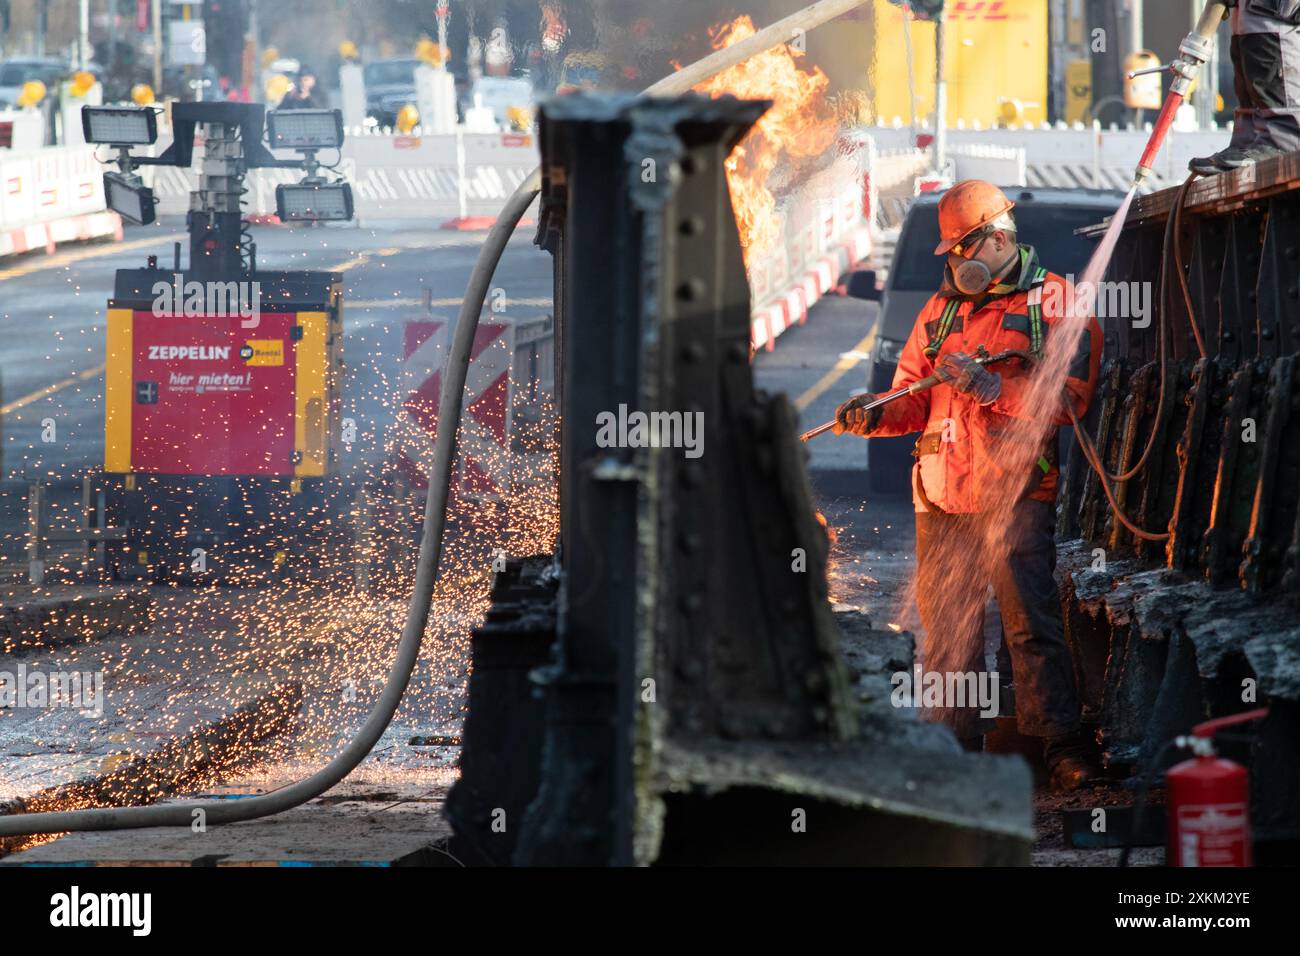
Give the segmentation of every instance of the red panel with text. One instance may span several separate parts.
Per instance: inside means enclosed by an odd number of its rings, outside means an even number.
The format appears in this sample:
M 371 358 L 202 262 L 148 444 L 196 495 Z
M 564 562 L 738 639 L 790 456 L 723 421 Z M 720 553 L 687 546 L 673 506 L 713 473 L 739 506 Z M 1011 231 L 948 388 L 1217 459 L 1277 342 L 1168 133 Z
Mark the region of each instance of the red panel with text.
M 297 314 L 262 313 L 256 328 L 243 329 L 241 316 L 157 316 L 145 311 L 135 311 L 133 335 L 132 464 L 135 471 L 179 475 L 294 475 L 296 345 L 291 334 Z

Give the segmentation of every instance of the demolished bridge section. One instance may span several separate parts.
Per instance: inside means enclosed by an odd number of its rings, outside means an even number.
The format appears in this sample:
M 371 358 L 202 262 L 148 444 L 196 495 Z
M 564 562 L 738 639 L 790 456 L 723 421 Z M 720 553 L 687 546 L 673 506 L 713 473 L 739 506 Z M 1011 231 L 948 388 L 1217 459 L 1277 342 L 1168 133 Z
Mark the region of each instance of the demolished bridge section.
M 1069 632 L 1087 707 L 1111 764 L 1149 767 L 1162 744 L 1202 720 L 1266 705 L 1271 710 L 1249 743 L 1227 744 L 1224 750 L 1252 768 L 1252 813 L 1261 841 L 1300 839 L 1300 453 L 1300 155 L 1295 152 L 1237 171 L 1141 197 L 1134 203 L 1106 278 L 1115 283 L 1149 283 L 1155 292 L 1153 319 L 1108 316 L 1102 382 L 1087 424 L 1113 481 L 1114 498 L 1133 523 L 1155 537 L 1142 540 L 1116 518 L 1096 474 L 1073 455 L 1060 510 L 1060 531 L 1077 542 L 1062 555 L 1061 579 Z
M 561 532 L 556 553 L 516 563 L 496 579 L 491 612 L 475 636 L 460 777 L 446 812 L 457 834 L 457 859 L 502 864 L 801 863 L 1027 863 L 1032 840 L 1030 771 L 1020 758 L 964 753 L 950 732 L 891 706 L 881 668 L 907 669 L 913 653 L 899 634 L 874 632 L 861 615 L 837 615 L 827 599 L 825 530 L 817 520 L 791 402 L 755 390 L 750 359 L 750 295 L 725 178 L 725 161 L 767 105 L 724 98 L 640 99 L 574 95 L 542 107 L 543 179 L 540 243 L 555 257 L 557 387 L 561 426 Z M 702 455 L 664 442 L 609 448 L 598 439 L 597 421 L 621 408 L 702 416 Z

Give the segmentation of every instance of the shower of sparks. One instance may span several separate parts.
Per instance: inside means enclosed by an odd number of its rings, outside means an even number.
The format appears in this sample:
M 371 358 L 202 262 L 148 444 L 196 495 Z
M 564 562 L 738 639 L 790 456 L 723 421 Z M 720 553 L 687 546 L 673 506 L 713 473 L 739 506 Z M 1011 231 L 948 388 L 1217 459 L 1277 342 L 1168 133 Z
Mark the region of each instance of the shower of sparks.
M 169 579 L 151 589 L 155 618 L 145 636 L 102 638 L 91 625 L 56 652 L 38 645 L 7 641 L 0 630 L 0 661 L 25 660 L 31 668 L 103 673 L 104 719 L 88 721 L 73 710 L 51 707 L 35 715 L 0 707 L 0 741 L 21 739 L 25 757 L 69 753 L 70 741 L 96 761 L 78 765 L 78 778 L 94 777 L 96 787 L 48 786 L 68 779 L 51 774 L 55 761 L 34 772 L 14 772 L 0 756 L 0 804 L 37 793 L 50 793 L 21 807 L 26 812 L 148 802 L 118 770 L 144 754 L 156 753 L 194 728 L 291 683 L 304 689 L 293 733 L 265 741 L 254 734 L 200 774 L 185 767 L 153 784 L 158 796 L 200 793 L 234 774 L 284 775 L 288 767 L 304 776 L 328 762 L 352 738 L 383 690 L 404 623 L 424 510 L 424 490 L 397 493 L 391 481 L 396 424 L 384 435 L 367 437 L 387 454 L 327 483 L 327 494 L 305 519 L 290 512 L 290 497 L 255 500 L 248 481 L 236 482 L 242 539 L 220 550 L 222 581 Z M 453 493 L 438 584 L 417 667 L 388 733 L 405 746 L 413 732 L 458 736 L 466 704 L 470 633 L 486 612 L 494 559 L 503 551 L 512 558 L 552 552 L 558 532 L 556 419 L 542 395 L 513 409 L 509 446 L 495 449 L 486 469 L 509 479 L 490 497 Z M 151 532 L 181 538 L 205 529 L 195 491 L 153 504 Z M 99 585 L 78 561 L 51 567 L 46 586 L 23 587 L 23 601 L 68 597 L 68 585 Z M 385 763 L 385 772 L 397 776 L 454 775 L 454 754 L 409 747 L 409 760 Z M 368 399 L 383 406 L 388 422 L 398 423 L 407 395 L 376 365 L 368 370 Z M 79 506 L 51 499 L 49 524 L 60 528 L 79 525 Z M 12 531 L 0 544 L 11 555 L 25 548 L 25 533 Z M 199 421 L 185 440 L 212 441 Z M 359 566 L 369 570 L 369 588 L 357 588 Z M 361 396 L 348 394 L 343 411 L 358 407 Z M 282 550 L 287 559 L 277 567 L 266 558 Z

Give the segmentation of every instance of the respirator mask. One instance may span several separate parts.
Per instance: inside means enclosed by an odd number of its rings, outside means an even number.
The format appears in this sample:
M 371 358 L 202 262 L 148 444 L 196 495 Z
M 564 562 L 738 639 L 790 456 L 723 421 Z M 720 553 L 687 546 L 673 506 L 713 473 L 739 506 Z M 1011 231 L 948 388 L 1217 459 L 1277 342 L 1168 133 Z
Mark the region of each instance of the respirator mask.
M 947 267 L 951 283 L 963 296 L 976 296 L 986 292 L 993 282 L 993 272 L 988 265 L 976 258 L 967 258 L 961 253 L 970 242 L 966 241 L 957 245 L 949 255 Z M 1000 273 L 1018 254 L 1018 250 L 1013 248 L 1011 255 L 997 268 Z M 974 254 L 978 252 L 988 237 L 988 233 L 977 238 Z

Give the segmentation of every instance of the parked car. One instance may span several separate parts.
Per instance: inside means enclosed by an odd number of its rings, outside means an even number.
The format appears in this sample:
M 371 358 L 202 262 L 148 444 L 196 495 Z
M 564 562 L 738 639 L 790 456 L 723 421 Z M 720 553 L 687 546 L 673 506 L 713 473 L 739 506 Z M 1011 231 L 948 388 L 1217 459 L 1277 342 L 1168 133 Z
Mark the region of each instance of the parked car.
M 933 253 L 939 242 L 937 206 L 943 191 L 922 194 L 912 204 L 902 226 L 884 288 L 878 289 L 874 271 L 860 272 L 854 275 L 850 290 L 857 296 L 880 301 L 877 338 L 866 375 L 865 390 L 877 394 L 889 392 L 901 353 L 921 309 L 940 286 L 946 259 Z M 1019 242 L 1035 247 L 1043 266 L 1060 275 L 1081 274 L 1092 253 L 1096 240 L 1075 234 L 1077 229 L 1097 223 L 1116 212 L 1124 194 L 1109 190 L 1003 187 L 1007 195 L 1015 204 L 1014 214 Z M 879 493 L 908 491 L 915 436 L 874 439 L 867 442 L 870 489 Z
M 12 58 L 0 65 L 0 108 L 12 107 L 16 102 L 25 83 L 34 80 L 44 83 L 48 93 L 55 92 L 60 81 L 70 74 L 71 68 L 66 61 L 51 57 Z
M 417 98 L 415 71 L 423 62 L 417 58 L 395 58 L 375 61 L 364 65 L 363 72 L 367 102 L 367 115 L 372 118 L 381 126 L 395 126 L 398 112 L 407 104 L 415 104 Z
M 526 129 L 531 127 L 534 104 L 534 91 L 531 81 L 525 77 L 485 77 L 475 81 L 462 107 L 462 112 L 471 107 L 482 107 L 491 109 L 498 124 L 505 129 Z
M 563 62 L 559 81 L 556 90 L 558 95 L 567 95 L 575 92 L 600 89 L 606 86 L 606 81 L 610 66 L 608 58 L 603 54 L 593 51 L 570 53 Z

